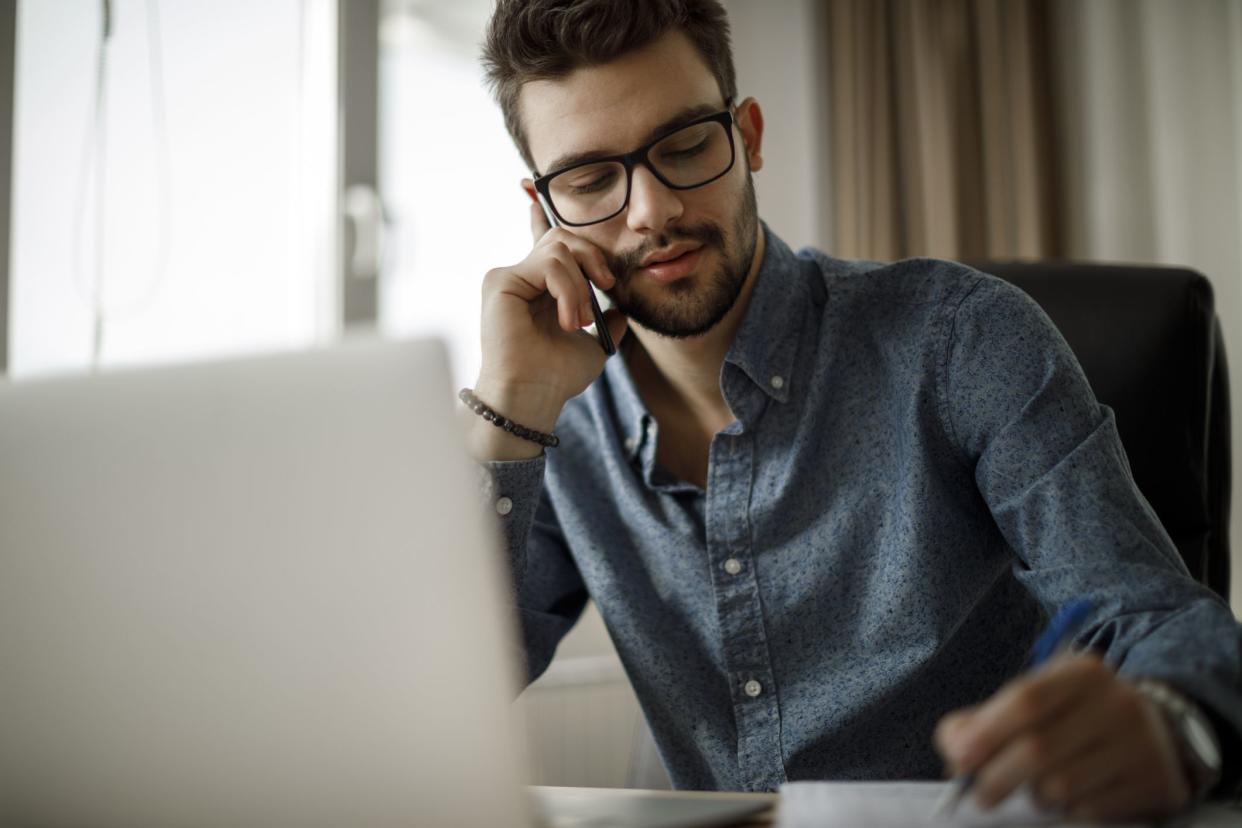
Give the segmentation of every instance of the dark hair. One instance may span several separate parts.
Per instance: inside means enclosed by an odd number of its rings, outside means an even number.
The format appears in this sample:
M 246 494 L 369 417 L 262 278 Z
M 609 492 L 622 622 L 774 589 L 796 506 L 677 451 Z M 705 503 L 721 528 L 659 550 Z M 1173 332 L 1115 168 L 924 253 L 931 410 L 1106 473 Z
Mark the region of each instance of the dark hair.
M 674 28 L 684 33 L 710 68 L 726 101 L 736 97 L 736 81 L 729 39 L 729 25 L 726 12 L 718 0 L 497 0 L 487 31 L 482 57 L 486 78 L 500 106 L 507 127 L 526 163 L 535 169 L 518 111 L 518 93 L 525 82 L 563 77 L 577 68 L 605 63 L 647 45 Z

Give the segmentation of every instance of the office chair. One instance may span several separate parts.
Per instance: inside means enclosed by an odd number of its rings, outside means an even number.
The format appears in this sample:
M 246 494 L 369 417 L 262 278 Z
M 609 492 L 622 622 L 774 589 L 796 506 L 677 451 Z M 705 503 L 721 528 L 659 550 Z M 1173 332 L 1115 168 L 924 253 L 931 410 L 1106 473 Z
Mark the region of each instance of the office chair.
M 1212 286 L 1202 274 L 1185 268 L 1043 262 L 1038 263 L 992 262 L 971 262 L 974 267 L 1016 285 L 1037 301 L 1057 326 L 1079 360 L 1098 399 L 1115 411 L 1118 429 L 1136 482 L 1174 541 L 1191 574 L 1228 602 L 1230 581 L 1229 519 L 1231 468 L 1228 380 L 1223 339 L 1214 308 Z

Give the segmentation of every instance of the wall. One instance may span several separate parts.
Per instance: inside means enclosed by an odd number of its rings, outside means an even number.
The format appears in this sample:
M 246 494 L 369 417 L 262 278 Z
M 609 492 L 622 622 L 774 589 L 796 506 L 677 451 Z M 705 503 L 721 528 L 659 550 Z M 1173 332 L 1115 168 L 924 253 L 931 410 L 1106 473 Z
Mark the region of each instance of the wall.
M 814 0 L 769 0 L 765 2 L 726 1 L 733 30 L 733 46 L 740 98 L 755 96 L 766 119 L 763 146 L 764 168 L 754 175 L 760 215 L 772 230 L 795 249 L 807 245 L 828 247 L 828 200 L 820 194 L 830 192 L 825 122 L 825 104 L 820 79 L 826 77 L 821 50 L 814 43 L 819 23 Z

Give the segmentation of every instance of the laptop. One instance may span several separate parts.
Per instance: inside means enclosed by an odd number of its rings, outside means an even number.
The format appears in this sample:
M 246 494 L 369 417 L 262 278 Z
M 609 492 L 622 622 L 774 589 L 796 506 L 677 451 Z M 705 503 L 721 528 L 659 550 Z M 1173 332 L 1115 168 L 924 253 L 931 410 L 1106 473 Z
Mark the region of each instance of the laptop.
M 518 650 L 497 527 L 476 492 L 477 473 L 462 449 L 443 345 L 433 340 L 400 343 L 356 342 L 313 352 L 0 384 L 0 820 L 3 824 L 122 826 L 519 826 L 533 824 L 638 824 L 626 817 L 583 813 L 580 799 L 524 789 L 523 740 L 509 708 L 518 688 Z M 667 822 L 668 812 L 640 817 L 649 824 L 720 824 L 755 810 L 732 802 L 733 810 Z

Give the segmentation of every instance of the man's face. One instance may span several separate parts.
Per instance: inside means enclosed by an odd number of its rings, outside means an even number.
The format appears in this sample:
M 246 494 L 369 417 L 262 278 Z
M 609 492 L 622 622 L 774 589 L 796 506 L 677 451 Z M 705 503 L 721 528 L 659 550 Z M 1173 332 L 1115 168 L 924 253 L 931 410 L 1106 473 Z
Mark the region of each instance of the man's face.
M 751 171 L 762 165 L 758 150 L 762 124 L 757 105 L 748 100 L 737 108 L 733 133 L 736 150 L 734 165 L 726 175 L 697 189 L 676 190 L 666 187 L 642 164 L 634 168 L 628 207 L 617 216 L 598 224 L 567 229 L 601 247 L 618 282 L 608 294 L 619 310 L 643 327 L 671 338 L 703 334 L 722 319 L 740 296 L 756 250 L 758 223 Z M 604 65 L 579 69 L 561 79 L 529 82 L 523 86 L 518 102 L 531 153 L 541 175 L 561 168 L 570 156 L 626 154 L 660 135 L 704 115 L 723 110 L 726 106 L 714 77 L 687 37 L 674 31 L 645 48 Z

